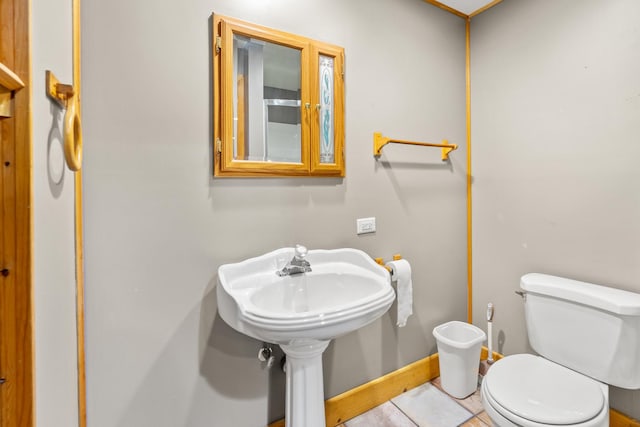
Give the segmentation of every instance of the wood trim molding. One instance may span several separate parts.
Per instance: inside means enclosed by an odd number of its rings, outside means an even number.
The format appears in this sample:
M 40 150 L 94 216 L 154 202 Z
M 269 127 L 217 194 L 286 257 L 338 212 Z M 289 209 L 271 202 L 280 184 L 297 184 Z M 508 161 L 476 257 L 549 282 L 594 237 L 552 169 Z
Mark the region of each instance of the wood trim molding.
M 0 62 L 0 86 L 10 91 L 19 90 L 25 86 L 20 77 L 15 74 L 12 70 Z
M 639 421 L 629 417 L 622 413 L 614 409 L 610 409 L 610 427 L 640 427 L 640 423 Z
M 282 419 L 268 425 L 268 427 L 285 427 L 285 421 L 286 420 Z
M 77 350 L 77 382 L 78 404 L 78 427 L 86 427 L 86 368 L 85 345 L 85 327 L 84 304 L 84 266 L 83 243 L 83 224 L 82 201 L 82 180 L 81 169 L 75 174 L 75 228 L 76 268 L 76 316 Z
M 482 346 L 481 349 L 480 360 L 483 361 L 487 360 L 488 356 L 488 349 L 486 346 Z M 493 352 L 493 357 L 494 361 L 500 360 L 500 359 L 504 357 L 503 355 L 494 351 Z
M 85 315 L 84 292 L 84 263 L 83 240 L 83 185 L 82 168 L 74 173 L 75 189 L 74 217 L 75 221 L 75 253 L 76 283 L 76 323 L 77 345 L 77 383 L 78 405 L 78 427 L 86 427 L 86 367 L 85 344 Z M 73 58 L 73 85 L 76 95 L 78 109 L 81 111 L 81 38 L 81 17 L 80 12 L 81 0 L 72 0 L 72 14 L 73 36 L 72 44 Z
M 469 18 L 471 18 L 477 15 L 502 2 L 502 0 L 495 0 L 475 11 L 470 14 L 469 13 Z
M 469 17 L 466 22 L 465 30 L 466 34 L 465 41 L 466 48 L 465 63 L 466 107 L 466 153 L 467 161 L 466 170 L 467 228 L 467 291 L 468 295 L 467 308 L 467 323 L 473 323 L 473 282 L 472 259 L 472 178 L 471 125 L 471 93 L 470 70 L 470 25 L 471 21 Z
M 463 13 L 444 4 L 436 0 L 424 0 L 424 1 L 433 5 L 437 7 L 453 14 L 462 18 L 467 19 L 468 15 Z
M 35 379 L 32 238 L 33 234 L 32 189 L 32 144 L 31 89 L 30 0 L 25 0 L 0 1 L 0 59 L 24 85 L 23 89 L 14 93 L 14 113 L 12 117 L 0 121 L 0 190 L 2 197 L 0 212 L 0 227 L 3 231 L 0 241 L 0 325 L 0 377 L 5 379 L 0 386 L 0 422 L 3 427 L 31 427 L 35 425 L 34 383 Z
M 502 0 L 495 0 L 469 14 L 468 15 L 449 6 L 437 0 L 424 0 L 424 1 L 453 14 L 457 16 L 467 20 L 477 15 L 502 2 Z

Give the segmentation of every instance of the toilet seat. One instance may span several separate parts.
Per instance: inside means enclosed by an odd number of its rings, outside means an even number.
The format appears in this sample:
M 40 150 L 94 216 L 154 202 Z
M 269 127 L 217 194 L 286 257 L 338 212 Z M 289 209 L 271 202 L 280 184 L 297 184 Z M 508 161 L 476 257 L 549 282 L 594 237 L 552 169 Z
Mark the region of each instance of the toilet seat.
M 484 378 L 482 386 L 483 398 L 495 411 L 515 425 L 528 426 L 560 425 L 575 426 L 599 425 L 600 419 L 608 414 L 608 396 L 605 396 L 606 387 L 594 380 L 543 358 L 527 354 L 521 354 L 504 358 L 494 364 Z

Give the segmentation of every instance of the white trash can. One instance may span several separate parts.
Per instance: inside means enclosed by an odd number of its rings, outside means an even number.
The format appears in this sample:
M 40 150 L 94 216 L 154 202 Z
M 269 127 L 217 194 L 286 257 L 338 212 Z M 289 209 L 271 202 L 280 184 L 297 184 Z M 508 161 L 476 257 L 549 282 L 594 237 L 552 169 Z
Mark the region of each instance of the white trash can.
M 484 331 L 471 324 L 459 321 L 450 321 L 434 328 L 433 334 L 436 339 L 439 357 L 440 375 L 442 388 L 450 395 L 460 399 L 468 396 L 476 391 L 479 369 L 481 345 L 487 339 Z

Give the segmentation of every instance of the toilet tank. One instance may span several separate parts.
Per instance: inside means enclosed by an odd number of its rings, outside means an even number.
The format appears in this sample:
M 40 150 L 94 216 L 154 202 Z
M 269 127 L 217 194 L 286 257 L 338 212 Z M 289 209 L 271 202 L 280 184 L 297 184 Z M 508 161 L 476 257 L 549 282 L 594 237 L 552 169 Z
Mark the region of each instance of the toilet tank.
M 640 389 L 640 294 L 559 277 L 535 273 L 522 276 L 520 286 L 524 293 L 526 326 L 531 347 L 543 357 L 605 383 L 628 389 Z

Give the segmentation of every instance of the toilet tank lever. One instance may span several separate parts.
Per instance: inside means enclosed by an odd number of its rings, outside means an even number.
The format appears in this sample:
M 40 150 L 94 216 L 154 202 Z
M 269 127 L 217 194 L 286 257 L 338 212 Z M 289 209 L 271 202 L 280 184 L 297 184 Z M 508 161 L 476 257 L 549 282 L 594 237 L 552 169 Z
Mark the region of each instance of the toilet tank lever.
M 515 293 L 522 297 L 524 299 L 526 299 L 526 292 L 522 291 L 515 291 Z

